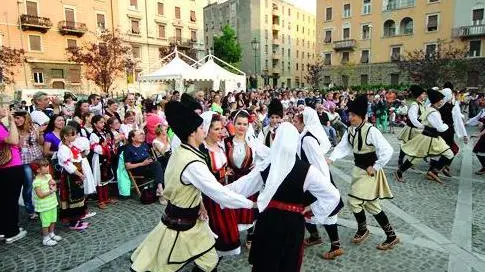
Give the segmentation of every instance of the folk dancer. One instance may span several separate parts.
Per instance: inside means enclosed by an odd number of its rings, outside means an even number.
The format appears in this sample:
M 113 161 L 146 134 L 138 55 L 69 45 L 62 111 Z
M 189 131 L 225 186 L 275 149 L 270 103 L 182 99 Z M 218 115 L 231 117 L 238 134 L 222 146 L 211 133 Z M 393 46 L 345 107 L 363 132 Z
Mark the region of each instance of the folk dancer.
M 467 121 L 467 125 L 473 125 L 471 126 L 480 125 L 480 133 L 474 137 L 478 137 L 478 140 L 474 146 L 473 151 L 479 160 L 481 165 L 481 169 L 475 172 L 476 175 L 481 175 L 485 174 L 485 125 L 484 127 L 485 121 L 485 98 L 481 98 L 479 101 L 479 105 L 482 109 L 477 116 L 472 118 Z
M 258 136 L 259 141 L 265 145 L 265 146 L 270 147 L 274 139 L 276 134 L 276 130 L 281 122 L 283 118 L 283 107 L 279 99 L 273 99 L 268 106 L 268 115 L 270 119 L 270 124 L 262 129 Z

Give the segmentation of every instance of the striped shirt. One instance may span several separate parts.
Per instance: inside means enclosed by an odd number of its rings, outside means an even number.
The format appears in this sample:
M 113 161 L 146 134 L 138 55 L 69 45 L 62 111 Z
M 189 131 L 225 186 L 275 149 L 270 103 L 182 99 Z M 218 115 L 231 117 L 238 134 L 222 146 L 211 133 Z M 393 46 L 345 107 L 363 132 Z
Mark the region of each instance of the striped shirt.
M 57 197 L 55 193 L 53 193 L 43 198 L 38 197 L 35 191 L 36 188 L 40 188 L 43 193 L 49 192 L 49 182 L 52 178 L 50 174 L 41 176 L 41 175 L 36 176 L 33 182 L 33 197 L 35 209 L 36 212 L 44 212 L 56 208 L 58 204 Z

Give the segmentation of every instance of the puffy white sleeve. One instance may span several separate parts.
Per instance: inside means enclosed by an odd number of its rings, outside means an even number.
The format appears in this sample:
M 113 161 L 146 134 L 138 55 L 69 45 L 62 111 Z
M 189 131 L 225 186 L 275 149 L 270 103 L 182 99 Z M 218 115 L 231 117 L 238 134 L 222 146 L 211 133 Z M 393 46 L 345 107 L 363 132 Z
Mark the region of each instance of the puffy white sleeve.
M 203 193 L 219 204 L 223 208 L 230 208 L 234 209 L 239 208 L 253 208 L 253 202 L 245 197 L 226 188 L 218 182 L 205 164 L 201 162 L 193 162 L 186 167 L 182 174 L 182 182 L 193 185 Z
M 433 112 L 429 114 L 427 118 L 428 122 L 435 128 L 436 128 L 438 132 L 442 132 L 446 131 L 449 127 L 447 124 L 443 123 L 443 122 L 439 113 L 440 112 Z
M 241 194 L 247 197 L 253 195 L 257 192 L 261 190 L 263 186 L 263 180 L 260 173 L 260 170 L 255 167 L 248 174 L 243 176 L 234 182 L 230 184 L 225 186 L 227 188 L 236 193 Z
M 304 137 L 302 145 L 302 148 L 310 164 L 316 166 L 325 176 L 329 176 L 329 168 L 326 162 L 324 155 L 325 154 L 315 138 L 311 137 Z
M 410 107 L 408 111 L 408 117 L 411 122 L 415 127 L 419 129 L 423 129 L 424 127 L 421 122 L 418 121 L 419 115 L 418 117 L 419 107 L 418 105 L 413 103 Z
M 376 148 L 377 160 L 373 167 L 375 170 L 379 170 L 383 168 L 387 164 L 391 158 L 393 153 L 393 148 L 378 129 L 374 127 L 371 127 L 368 134 L 367 139 L 367 143 L 372 145 Z
M 58 164 L 70 174 L 73 174 L 78 169 L 74 165 L 72 161 L 73 157 L 72 158 L 72 153 L 69 147 L 63 144 L 62 143 L 59 147 L 57 154 L 57 157 L 59 161 Z
M 345 132 L 341 139 L 339 143 L 334 149 L 329 158 L 329 160 L 334 161 L 345 157 L 351 154 L 352 154 L 353 149 L 349 142 L 348 141 L 348 132 Z
M 482 109 L 478 115 L 470 119 L 466 122 L 467 125 L 474 126 L 478 125 L 479 120 L 483 117 L 485 116 L 485 109 Z
M 103 155 L 103 150 L 99 143 L 100 143 L 100 139 L 95 133 L 91 133 L 89 140 L 90 142 L 91 148 L 94 152 L 98 154 Z
M 455 104 L 452 109 L 452 115 L 454 126 L 455 131 L 456 135 L 460 138 L 468 136 L 467 135 L 467 134 L 462 117 L 461 112 L 459 105 L 460 104 Z
M 304 182 L 303 189 L 304 191 L 308 191 L 318 200 L 311 204 L 311 208 L 314 215 L 313 221 L 323 224 L 325 220 L 337 206 L 339 202 L 340 198 L 339 192 L 335 186 L 330 183 L 323 182 L 324 178 L 322 173 L 314 166 L 310 166 Z

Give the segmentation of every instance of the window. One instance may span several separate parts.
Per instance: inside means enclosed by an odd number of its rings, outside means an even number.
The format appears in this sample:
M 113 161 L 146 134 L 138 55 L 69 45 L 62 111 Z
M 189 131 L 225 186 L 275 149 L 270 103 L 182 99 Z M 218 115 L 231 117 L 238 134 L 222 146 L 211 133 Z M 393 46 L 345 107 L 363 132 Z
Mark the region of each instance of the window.
M 105 15 L 100 13 L 97 13 L 96 16 L 97 23 L 97 27 L 101 30 L 105 30 L 106 28 L 105 19 Z
M 68 80 L 72 83 L 81 83 L 81 70 L 79 69 L 70 69 L 69 72 L 68 76 Z
M 38 13 L 37 2 L 31 1 L 26 1 L 26 9 L 27 15 L 34 16 L 38 16 Z
M 195 30 L 191 30 L 191 41 L 193 42 L 197 42 L 197 32 Z
M 175 7 L 175 18 L 177 19 L 181 19 L 181 12 L 180 7 Z
M 396 31 L 395 22 L 392 20 L 386 20 L 384 24 L 384 37 L 391 37 L 396 35 Z
M 484 15 L 484 9 L 482 8 L 478 9 L 475 9 L 474 8 L 472 17 L 473 23 L 473 25 L 481 25 L 483 23 Z
M 350 56 L 350 52 L 342 52 L 342 58 L 341 63 L 343 64 L 347 64 L 349 62 Z
M 428 0 L 429 3 L 437 3 L 441 0 Z
M 401 49 L 400 47 L 393 47 L 391 50 L 391 61 L 395 62 L 396 61 L 400 61 Z
M 428 32 L 437 31 L 438 29 L 438 21 L 439 19 L 437 14 L 433 15 L 428 15 L 427 18 L 427 30 Z
M 140 34 L 139 21 L 137 20 L 131 20 L 131 33 L 134 34 Z
M 165 39 L 166 35 L 166 26 L 163 24 L 159 24 L 158 26 L 159 38 L 161 39 Z
M 345 40 L 350 38 L 350 29 L 349 27 L 345 27 L 344 29 L 343 27 L 343 39 Z
M 291 10 L 292 9 L 288 8 L 288 16 L 291 16 Z
M 137 9 L 138 8 L 137 4 L 137 0 L 130 0 L 130 7 L 134 9 Z
M 132 52 L 133 58 L 138 59 L 140 58 L 140 47 L 136 46 L 132 46 Z
M 299 51 L 297 49 L 296 54 L 296 58 L 299 58 Z
M 196 15 L 195 11 L 191 10 L 190 13 L 190 21 L 192 22 L 196 22 Z
M 369 85 L 368 84 L 369 80 L 369 76 L 366 74 L 362 74 L 360 78 L 361 84 L 363 86 Z
M 351 16 L 351 5 L 349 4 L 344 4 L 344 7 L 343 18 L 347 18 Z
M 30 51 L 42 51 L 41 41 L 41 37 L 38 35 L 29 35 L 29 47 Z
M 324 58 L 324 65 L 331 65 L 331 53 L 325 53 Z
M 326 8 L 326 21 L 331 21 L 332 19 L 332 7 L 328 7 L 330 8 Z
M 370 39 L 370 29 L 369 25 L 363 25 L 362 28 L 362 38 L 363 40 L 367 40 Z
M 382 0 L 384 1 L 383 8 L 386 11 L 390 11 L 398 9 L 408 8 L 410 7 L 414 7 L 415 5 L 416 0 Z
M 470 47 L 469 56 L 472 57 L 477 57 L 481 56 L 481 40 L 472 40 L 471 42 L 470 40 L 469 49 Z
M 391 76 L 391 80 L 390 84 L 393 85 L 398 85 L 399 83 L 399 76 L 401 76 L 397 73 L 392 73 Z
M 74 39 L 67 39 L 67 48 L 76 48 L 77 46 L 77 41 Z
M 299 65 L 300 64 L 296 63 L 296 68 L 297 72 L 299 69 Z
M 410 17 L 406 17 L 402 19 L 400 25 L 400 33 L 404 35 L 409 35 L 413 34 L 413 19 L 409 18 Z
M 175 29 L 176 39 L 177 41 L 181 41 L 182 39 L 182 30 L 181 28 L 177 28 Z
M 74 22 L 75 22 L 75 10 L 71 8 L 65 8 L 64 11 L 65 15 L 65 19 L 68 25 L 68 26 Z
M 363 4 L 362 13 L 364 15 L 370 14 L 371 12 L 371 0 L 363 0 Z
M 157 5 L 158 15 L 163 16 L 164 14 L 164 3 L 162 3 L 158 2 Z
M 369 50 L 362 50 L 361 59 L 361 61 L 359 62 L 364 63 L 369 63 Z
M 42 72 L 35 72 L 33 73 L 34 83 L 39 84 L 44 84 L 44 77 Z
M 437 49 L 437 44 L 427 44 L 425 47 L 425 53 L 427 58 L 434 57 L 436 53 Z
M 51 69 L 51 74 L 52 78 L 64 78 L 64 76 L 63 69 Z

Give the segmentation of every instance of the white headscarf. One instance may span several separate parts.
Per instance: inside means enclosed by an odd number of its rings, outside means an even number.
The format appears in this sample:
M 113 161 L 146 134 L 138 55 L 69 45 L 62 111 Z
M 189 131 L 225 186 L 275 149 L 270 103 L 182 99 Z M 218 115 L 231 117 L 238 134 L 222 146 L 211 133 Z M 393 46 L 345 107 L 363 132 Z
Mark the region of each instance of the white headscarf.
M 212 121 L 213 115 L 217 114 L 216 112 L 210 111 L 205 111 L 207 112 L 203 112 L 200 116 L 202 117 L 203 121 L 203 127 L 205 135 L 205 137 L 207 137 L 210 126 Z
M 286 177 L 292 170 L 296 160 L 297 149 L 298 145 L 299 134 L 296 128 L 291 123 L 283 122 L 279 126 L 276 132 L 276 135 L 271 147 L 269 157 L 256 168 L 262 172 L 270 163 L 271 165 L 264 189 L 260 193 L 257 200 L 258 208 L 260 212 L 264 211 L 267 206 L 281 184 Z
M 308 131 L 317 139 L 324 154 L 326 154 L 330 148 L 331 144 L 326 133 L 325 132 L 321 123 L 317 112 L 313 109 L 309 107 L 305 107 L 303 113 L 303 117 L 304 129 L 300 135 L 300 139 L 299 144 L 301 146 L 301 139 Z M 298 154 L 300 157 L 301 148 L 299 146 L 298 150 Z
M 454 99 L 452 90 L 448 88 L 443 88 L 445 89 L 441 90 L 441 93 L 445 96 L 443 100 L 445 101 L 443 102 L 449 102 L 453 104 L 454 104 Z

